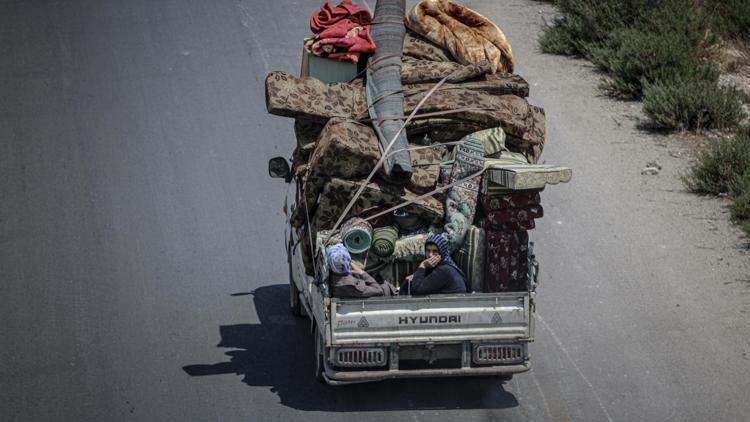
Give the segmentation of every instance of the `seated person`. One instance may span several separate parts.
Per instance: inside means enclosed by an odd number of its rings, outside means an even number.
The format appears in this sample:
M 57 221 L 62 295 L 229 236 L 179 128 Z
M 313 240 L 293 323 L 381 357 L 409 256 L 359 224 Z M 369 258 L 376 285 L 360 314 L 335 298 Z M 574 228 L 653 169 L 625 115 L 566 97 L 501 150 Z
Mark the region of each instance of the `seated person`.
M 329 247 L 326 252 L 326 258 L 330 271 L 330 283 L 332 287 L 332 296 L 340 298 L 363 298 L 377 296 L 391 296 L 391 286 L 378 284 L 376 280 L 368 274 L 358 265 L 351 260 L 350 253 L 344 245 L 340 243 Z
M 407 277 L 400 290 L 400 294 L 422 295 L 444 293 L 466 293 L 466 277 L 451 258 L 449 252 L 448 241 L 440 234 L 430 234 L 425 243 L 425 253 L 426 259 L 422 261 L 415 273 Z

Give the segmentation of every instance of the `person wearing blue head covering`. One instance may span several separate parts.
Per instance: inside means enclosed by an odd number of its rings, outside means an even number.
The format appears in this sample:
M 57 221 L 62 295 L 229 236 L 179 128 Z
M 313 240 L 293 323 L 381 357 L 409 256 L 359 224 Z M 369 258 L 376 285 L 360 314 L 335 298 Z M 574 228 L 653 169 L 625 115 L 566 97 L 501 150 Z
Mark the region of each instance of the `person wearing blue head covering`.
M 406 278 L 406 282 L 401 287 L 400 294 L 422 295 L 444 293 L 466 293 L 466 278 L 464 274 L 451 258 L 448 242 L 441 234 L 431 234 L 425 242 L 425 254 L 426 258 L 419 266 L 414 274 Z
M 332 290 L 332 296 L 340 298 L 361 298 L 377 296 L 390 296 L 392 290 L 390 285 L 381 285 L 371 276 L 352 260 L 351 256 L 347 248 L 341 243 L 329 247 L 326 251 L 326 260 L 330 271 L 330 275 Z
M 329 268 L 332 274 L 343 276 L 351 275 L 351 257 L 348 250 L 343 243 L 338 243 L 328 248 L 326 252 L 326 257 Z

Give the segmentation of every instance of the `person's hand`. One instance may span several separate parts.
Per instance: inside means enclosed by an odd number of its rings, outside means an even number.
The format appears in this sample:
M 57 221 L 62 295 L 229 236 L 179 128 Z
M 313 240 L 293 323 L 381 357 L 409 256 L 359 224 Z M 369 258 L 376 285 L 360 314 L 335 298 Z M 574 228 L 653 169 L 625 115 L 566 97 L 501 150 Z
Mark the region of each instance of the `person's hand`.
M 351 262 L 351 272 L 354 274 L 360 274 L 364 273 L 364 270 L 360 267 L 358 263 L 354 262 Z
M 411 275 L 409 275 L 405 277 L 405 281 L 407 282 L 411 282 L 413 280 L 414 276 L 413 274 Z
M 438 265 L 441 260 L 441 256 L 437 255 L 436 255 L 424 260 L 420 265 L 422 267 L 426 269 L 430 269 L 433 268 Z

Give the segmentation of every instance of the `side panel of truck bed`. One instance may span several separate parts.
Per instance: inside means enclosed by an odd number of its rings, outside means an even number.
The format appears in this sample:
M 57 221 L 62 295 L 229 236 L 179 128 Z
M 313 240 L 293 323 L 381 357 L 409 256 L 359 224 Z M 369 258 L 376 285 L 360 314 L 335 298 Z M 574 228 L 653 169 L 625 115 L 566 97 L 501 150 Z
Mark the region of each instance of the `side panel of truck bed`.
M 425 297 L 375 298 L 360 300 L 334 299 L 331 304 L 331 339 L 333 345 L 442 342 L 514 340 L 525 340 L 532 336 L 529 293 L 525 292 L 470 294 L 464 295 L 440 295 Z

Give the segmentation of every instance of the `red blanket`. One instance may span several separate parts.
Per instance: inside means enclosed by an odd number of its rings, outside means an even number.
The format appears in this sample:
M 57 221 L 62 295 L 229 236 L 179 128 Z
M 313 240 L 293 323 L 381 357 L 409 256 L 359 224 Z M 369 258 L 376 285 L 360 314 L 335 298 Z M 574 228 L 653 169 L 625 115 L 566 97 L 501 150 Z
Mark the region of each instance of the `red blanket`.
M 354 63 L 358 62 L 360 53 L 373 53 L 376 47 L 370 34 L 371 16 L 367 10 L 357 5 L 351 3 L 351 0 L 344 0 L 337 6 L 333 7 L 326 1 L 319 10 L 312 15 L 310 21 L 311 30 L 315 33 L 315 38 L 306 44 L 306 48 L 311 54 L 329 59 Z
M 541 205 L 534 205 L 521 208 L 513 208 L 502 210 L 492 211 L 486 212 L 485 221 L 490 224 L 497 225 L 530 221 L 543 217 L 543 209 Z
M 520 208 L 540 204 L 540 195 L 538 191 L 526 193 L 517 193 L 501 195 L 480 195 L 480 201 L 485 211 L 489 212 L 490 211 L 503 210 L 511 208 Z
M 485 281 L 488 292 L 521 291 L 526 289 L 528 274 L 528 234 L 524 231 L 501 232 L 486 231 L 486 258 L 487 264 L 485 274 Z
M 310 22 L 311 30 L 316 34 L 335 25 L 340 25 L 342 21 L 347 21 L 355 26 L 361 26 L 370 25 L 372 20 L 371 16 L 367 9 L 352 3 L 351 0 L 343 0 L 338 6 L 332 7 L 328 1 L 322 5 L 320 10 L 314 13 L 311 17 Z

